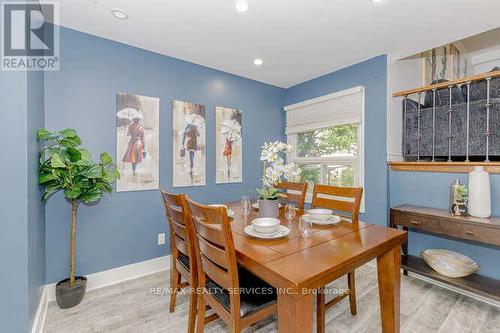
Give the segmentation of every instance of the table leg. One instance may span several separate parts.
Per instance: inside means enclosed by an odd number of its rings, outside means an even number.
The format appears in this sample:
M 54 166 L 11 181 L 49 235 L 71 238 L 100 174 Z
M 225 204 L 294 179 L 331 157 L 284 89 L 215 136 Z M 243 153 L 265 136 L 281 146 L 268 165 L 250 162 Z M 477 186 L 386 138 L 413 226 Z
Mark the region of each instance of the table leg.
M 406 238 L 406 239 L 402 244 L 402 251 L 405 256 L 408 255 L 408 238 Z M 407 276 L 408 275 L 408 271 L 404 269 L 403 270 L 403 274 Z M 402 227 L 403 230 L 408 232 L 408 227 Z
M 314 296 L 312 292 L 305 295 L 293 295 L 285 293 L 279 293 L 277 302 L 278 310 L 278 325 L 280 333 L 309 333 L 313 331 L 314 309 Z
M 382 324 L 382 333 L 398 333 L 400 330 L 400 289 L 401 275 L 400 271 L 401 263 L 400 248 L 397 246 L 377 258 L 378 281 Z

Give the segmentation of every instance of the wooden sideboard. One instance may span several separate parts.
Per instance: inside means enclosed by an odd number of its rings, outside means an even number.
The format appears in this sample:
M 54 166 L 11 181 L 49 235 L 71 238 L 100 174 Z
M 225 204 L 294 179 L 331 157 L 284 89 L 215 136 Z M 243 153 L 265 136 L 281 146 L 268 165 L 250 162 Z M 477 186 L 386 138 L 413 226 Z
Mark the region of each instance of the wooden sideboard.
M 446 210 L 407 205 L 403 205 L 395 208 L 391 208 L 390 215 L 390 226 L 394 228 L 402 227 L 405 230 L 413 230 L 438 236 L 457 239 L 500 247 L 500 218 L 495 218 L 483 219 L 472 217 L 453 216 Z M 408 254 L 408 244 L 407 242 L 402 245 L 403 252 L 402 259 L 402 266 L 405 274 L 410 271 L 453 286 L 494 300 L 500 302 L 500 280 L 498 280 L 476 274 L 471 275 L 463 278 L 452 278 L 444 276 L 438 273 L 429 266 L 419 257 Z

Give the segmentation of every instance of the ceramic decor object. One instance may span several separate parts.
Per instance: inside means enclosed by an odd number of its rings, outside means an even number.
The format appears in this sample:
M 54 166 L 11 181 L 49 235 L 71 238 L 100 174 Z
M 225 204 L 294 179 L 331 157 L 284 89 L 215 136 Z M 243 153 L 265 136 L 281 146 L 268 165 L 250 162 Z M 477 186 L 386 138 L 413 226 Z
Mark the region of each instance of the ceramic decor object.
M 490 186 L 489 173 L 485 171 L 482 166 L 476 166 L 473 171 L 469 175 L 469 214 L 476 217 L 481 218 L 487 218 L 491 216 L 491 201 Z
M 277 200 L 266 200 L 260 199 L 259 202 L 259 217 L 264 218 L 264 217 L 273 218 L 278 218 L 279 216 L 279 201 Z
M 441 249 L 428 249 L 421 252 L 421 256 L 427 264 L 439 273 L 448 277 L 457 278 L 467 276 L 479 271 L 480 268 L 476 262 L 470 258 L 457 252 Z

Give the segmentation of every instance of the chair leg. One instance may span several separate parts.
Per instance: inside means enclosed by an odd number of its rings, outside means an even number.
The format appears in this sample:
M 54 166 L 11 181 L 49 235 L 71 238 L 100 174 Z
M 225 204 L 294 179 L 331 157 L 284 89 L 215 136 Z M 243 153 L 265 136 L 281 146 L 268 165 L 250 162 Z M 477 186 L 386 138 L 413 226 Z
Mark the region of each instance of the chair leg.
M 169 310 L 171 314 L 175 311 L 176 299 L 177 294 L 179 290 L 179 286 L 181 281 L 181 274 L 174 268 L 171 269 L 171 287 L 170 304 L 170 308 Z
M 323 333 L 325 332 L 326 310 L 324 288 L 320 288 L 319 290 L 318 288 L 317 299 L 317 333 Z
M 239 323 L 239 321 L 235 321 L 232 323 L 231 332 L 232 333 L 241 333 L 240 321 Z
M 356 315 L 357 313 L 356 299 L 355 282 L 355 275 L 354 271 L 348 273 L 348 280 L 349 296 L 350 308 L 352 315 Z
M 197 312 L 198 294 L 193 290 L 190 291 L 189 309 L 188 328 L 188 333 L 193 333 L 195 332 L 195 328 Z
M 196 321 L 197 327 L 197 333 L 203 333 L 204 329 L 205 322 L 206 306 L 203 293 L 199 293 L 198 295 L 197 293 L 198 301 L 198 305 L 197 312 L 198 310 L 197 323 Z

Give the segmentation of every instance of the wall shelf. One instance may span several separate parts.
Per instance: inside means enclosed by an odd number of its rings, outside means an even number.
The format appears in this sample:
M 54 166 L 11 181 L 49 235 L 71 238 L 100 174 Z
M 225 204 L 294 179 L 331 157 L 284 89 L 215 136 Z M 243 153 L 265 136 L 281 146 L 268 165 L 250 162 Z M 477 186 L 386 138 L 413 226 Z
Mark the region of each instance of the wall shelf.
M 440 274 L 434 270 L 424 262 L 424 260 L 418 257 L 410 255 L 402 255 L 401 265 L 403 269 L 438 281 L 452 286 L 493 300 L 496 302 L 500 302 L 500 281 L 484 276 L 477 274 L 472 274 L 472 275 L 460 278 L 451 278 Z
M 469 216 L 465 217 L 451 215 L 447 209 L 439 209 L 409 205 L 403 205 L 390 209 L 390 227 L 403 230 L 420 232 L 438 237 L 449 238 L 461 241 L 466 241 L 498 247 L 500 246 L 500 217 L 494 217 L 483 219 Z M 465 277 L 457 278 L 448 277 L 440 274 L 433 269 L 420 257 L 408 254 L 408 240 L 402 244 L 402 266 L 404 275 L 410 271 L 451 286 L 493 300 L 496 304 L 500 304 L 500 280 L 480 275 L 476 273 Z
M 400 162 L 390 161 L 388 164 L 390 170 L 397 171 L 420 172 L 454 173 L 468 173 L 472 171 L 475 166 L 484 166 L 489 173 L 500 174 L 500 162 Z

